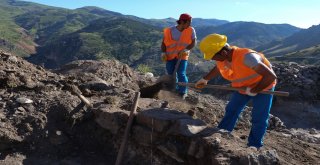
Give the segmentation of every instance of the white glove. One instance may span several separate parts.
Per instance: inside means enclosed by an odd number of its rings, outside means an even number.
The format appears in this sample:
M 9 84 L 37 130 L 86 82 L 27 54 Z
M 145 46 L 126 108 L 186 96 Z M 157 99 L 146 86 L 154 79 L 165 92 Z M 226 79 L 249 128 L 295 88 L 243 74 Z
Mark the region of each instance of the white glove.
M 247 87 L 245 93 L 250 96 L 256 96 L 258 94 L 256 93 L 252 93 L 251 90 L 253 88 Z
M 205 80 L 204 78 L 202 78 L 196 82 L 195 87 L 198 88 L 203 88 L 207 85 L 208 81 L 209 80 Z

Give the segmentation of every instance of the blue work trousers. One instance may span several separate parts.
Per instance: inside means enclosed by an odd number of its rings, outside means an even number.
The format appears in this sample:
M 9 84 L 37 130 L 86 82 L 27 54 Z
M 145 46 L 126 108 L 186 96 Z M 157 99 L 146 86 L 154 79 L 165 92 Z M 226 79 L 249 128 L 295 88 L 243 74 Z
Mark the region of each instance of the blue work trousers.
M 177 78 L 176 77 L 177 82 L 181 82 L 188 83 L 188 78 L 186 74 L 187 64 L 188 66 L 188 61 L 186 60 L 181 60 L 180 63 L 179 67 L 176 74 Z M 172 60 L 168 60 L 166 63 L 166 68 L 167 72 L 169 75 L 173 75 L 174 70 L 176 65 L 178 61 L 178 59 L 174 59 Z M 182 94 L 186 94 L 187 92 L 187 87 L 183 86 L 177 86 L 176 88 L 179 93 Z
M 268 120 L 271 107 L 272 103 L 272 99 L 273 95 L 267 94 L 258 94 L 255 96 L 250 96 L 243 94 L 238 93 L 240 92 L 234 92 L 232 96 L 230 101 L 226 107 L 225 115 L 220 123 L 219 122 L 218 128 L 227 130 L 231 132 L 234 128 L 237 120 L 240 114 L 243 110 L 246 104 L 252 99 L 253 103 L 253 108 L 251 114 L 251 121 L 252 125 L 250 133 L 248 139 L 248 146 L 253 146 L 259 149 L 263 144 L 263 138 L 266 132 L 268 124 Z

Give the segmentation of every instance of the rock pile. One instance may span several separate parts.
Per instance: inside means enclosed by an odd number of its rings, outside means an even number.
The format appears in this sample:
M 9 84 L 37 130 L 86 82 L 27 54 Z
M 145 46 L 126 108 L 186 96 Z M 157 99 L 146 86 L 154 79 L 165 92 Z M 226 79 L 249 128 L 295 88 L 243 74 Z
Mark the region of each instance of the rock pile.
M 320 66 L 302 66 L 296 63 L 292 62 L 291 62 L 287 64 L 286 63 L 274 64 L 273 68 L 275 72 L 278 77 L 278 83 L 276 89 L 290 92 L 290 97 L 287 99 L 294 100 L 292 99 L 314 102 L 318 102 L 320 99 Z

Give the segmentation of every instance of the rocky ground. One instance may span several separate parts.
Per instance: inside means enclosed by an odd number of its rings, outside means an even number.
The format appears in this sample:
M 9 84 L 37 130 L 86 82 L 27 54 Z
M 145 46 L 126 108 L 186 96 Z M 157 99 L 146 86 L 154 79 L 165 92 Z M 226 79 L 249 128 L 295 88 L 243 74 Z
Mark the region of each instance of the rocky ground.
M 120 147 L 135 95 L 141 88 L 155 83 L 155 78 L 137 73 L 127 66 L 116 61 L 76 61 L 65 66 L 58 70 L 50 71 L 30 63 L 18 57 L 1 52 L 0 57 L 0 164 L 115 164 L 118 151 Z M 265 139 L 265 145 L 261 150 L 257 151 L 246 147 L 247 136 L 250 129 L 250 106 L 243 112 L 235 130 L 230 134 L 214 128 L 223 116 L 228 94 L 219 92 L 215 90 L 209 91 L 204 94 L 190 90 L 190 93 L 186 100 L 182 100 L 172 92 L 163 90 L 151 98 L 139 98 L 137 112 L 129 135 L 128 142 L 122 164 L 316 164 L 320 161 L 319 106 L 319 67 L 309 66 L 300 66 L 292 62 L 291 64 L 276 64 L 274 68 L 279 78 L 277 90 L 290 91 L 290 97 L 286 98 L 276 97 L 269 121 L 269 127 Z

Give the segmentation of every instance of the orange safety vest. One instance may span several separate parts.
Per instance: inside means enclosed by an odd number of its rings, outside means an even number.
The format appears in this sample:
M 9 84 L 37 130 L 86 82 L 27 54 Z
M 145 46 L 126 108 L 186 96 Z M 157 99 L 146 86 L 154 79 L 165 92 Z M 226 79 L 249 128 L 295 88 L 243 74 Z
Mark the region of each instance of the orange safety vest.
M 192 43 L 192 33 L 193 31 L 191 27 L 187 27 L 189 28 L 183 30 L 181 34 L 180 39 L 177 41 L 172 39 L 171 29 L 169 28 L 165 28 L 164 31 L 164 40 L 163 40 L 166 47 L 166 50 L 167 60 L 178 59 L 179 55 L 177 54 L 186 48 L 186 47 Z M 189 55 L 182 55 L 181 58 L 183 60 L 188 60 Z
M 262 78 L 262 76 L 255 72 L 255 71 L 244 64 L 244 60 L 245 56 L 249 53 L 256 53 L 262 57 L 262 62 L 267 66 L 272 69 L 271 64 L 265 57 L 262 53 L 258 53 L 255 51 L 250 49 L 244 48 L 233 47 L 235 46 L 231 47 L 234 49 L 232 57 L 232 61 L 230 62 L 226 60 L 224 61 L 217 61 L 217 67 L 219 71 L 224 78 L 232 82 L 232 87 L 248 87 L 252 88 L 256 86 L 258 82 L 260 82 Z M 276 80 L 266 88 L 263 90 L 268 90 L 275 86 L 276 84 Z M 240 91 L 240 93 L 245 93 L 241 91 Z

